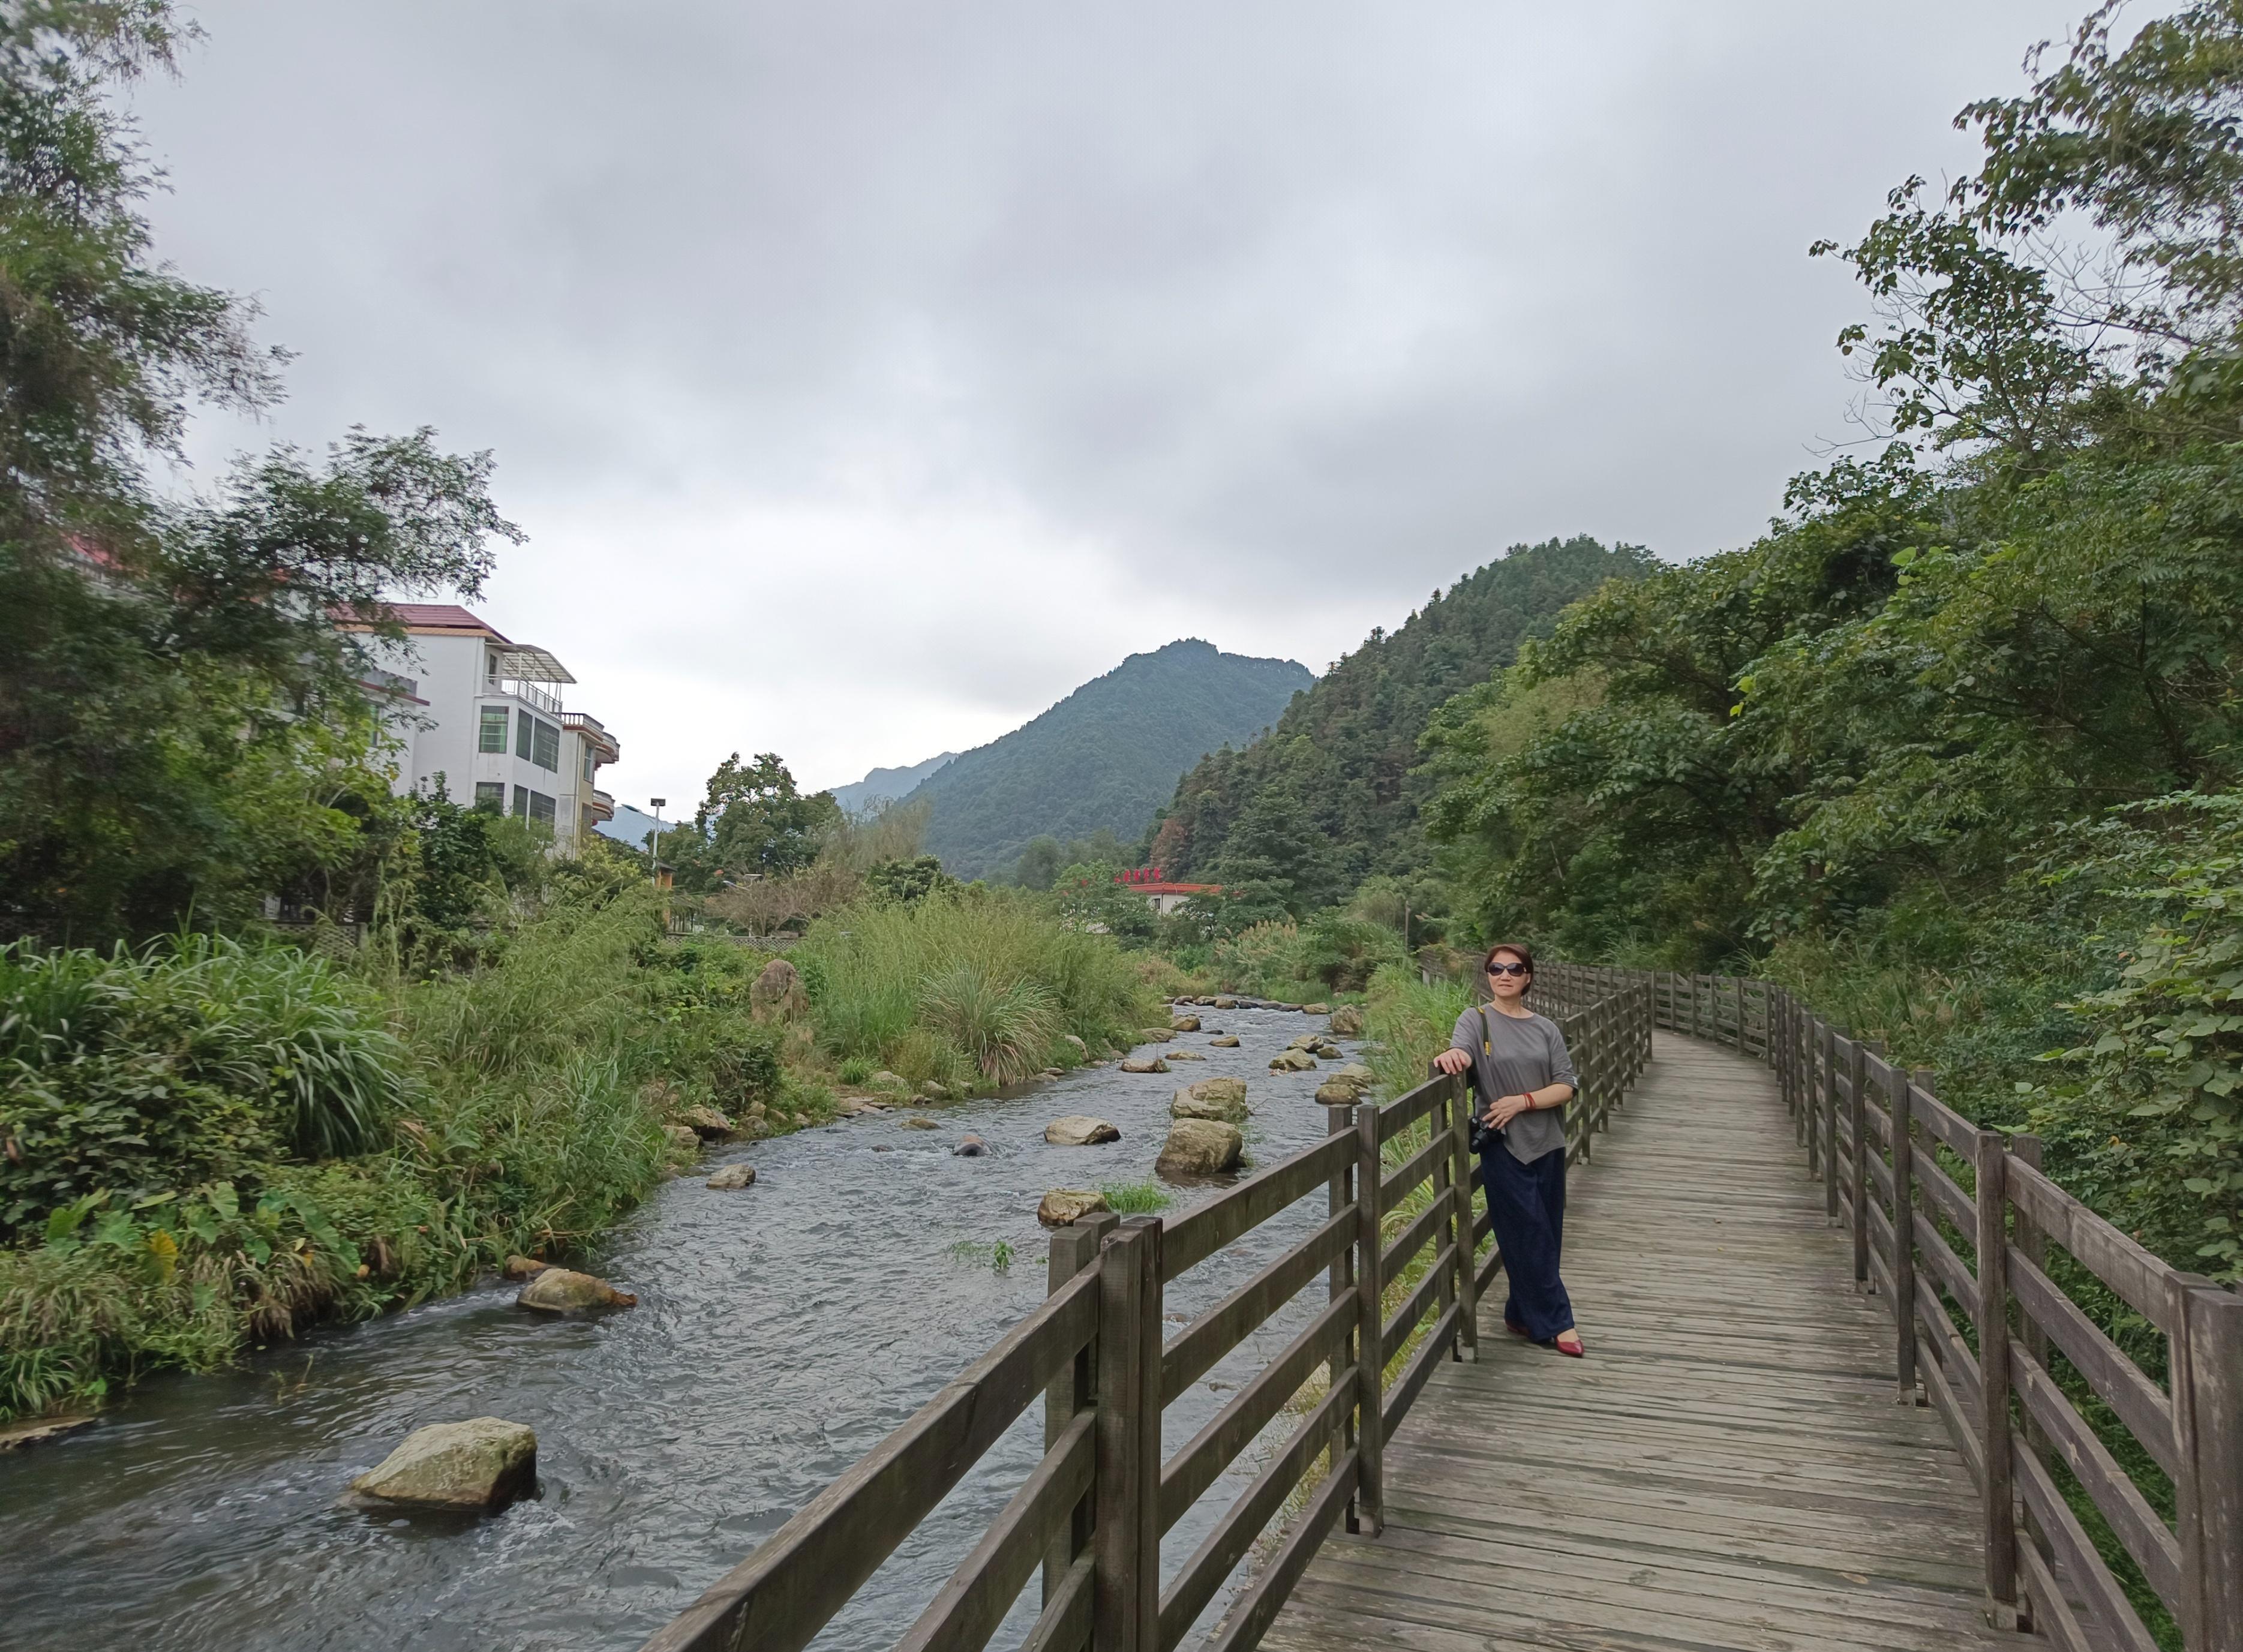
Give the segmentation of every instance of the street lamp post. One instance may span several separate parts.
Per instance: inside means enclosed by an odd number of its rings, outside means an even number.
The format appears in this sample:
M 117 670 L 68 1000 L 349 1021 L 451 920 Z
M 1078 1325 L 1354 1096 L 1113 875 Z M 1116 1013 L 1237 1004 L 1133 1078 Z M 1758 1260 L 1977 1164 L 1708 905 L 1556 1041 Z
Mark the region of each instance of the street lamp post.
M 649 799 L 655 813 L 657 826 L 650 843 L 650 885 L 659 887 L 659 839 L 662 830 L 661 812 L 666 803 L 666 799 L 657 797 Z

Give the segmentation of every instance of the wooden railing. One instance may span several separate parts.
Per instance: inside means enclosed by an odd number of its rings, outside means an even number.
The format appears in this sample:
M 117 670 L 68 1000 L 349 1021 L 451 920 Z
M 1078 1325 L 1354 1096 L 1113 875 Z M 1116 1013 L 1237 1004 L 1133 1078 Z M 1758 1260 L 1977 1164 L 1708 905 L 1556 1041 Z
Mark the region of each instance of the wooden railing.
M 1545 966 L 1544 983 L 1575 997 L 1631 983 L 1648 988 L 1658 1025 L 1734 1046 L 1772 1065 L 1831 1224 L 1851 1231 L 1855 1282 L 1895 1306 L 1895 1372 L 1903 1400 L 1935 1406 L 1950 1426 L 1982 1496 L 1984 1570 L 1990 1615 L 1997 1624 L 2031 1628 L 2071 1652 L 2154 1652 L 2159 1643 L 2097 1540 L 2118 1546 L 2169 1615 L 2189 1652 L 2243 1652 L 2243 1296 L 2164 1263 L 2044 1176 L 2037 1137 L 1977 1128 L 1937 1099 L 1931 1073 L 1893 1066 L 1876 1041 L 1854 1038 L 1782 988 L 1750 979 Z M 2094 1318 L 2096 1306 L 2137 1314 L 2164 1338 L 2165 1372 L 2143 1368 Z M 2109 1297 L 2084 1307 L 2059 1280 L 2097 1281 Z M 2129 1440 L 2157 1469 L 2136 1478 L 2120 1461 Z M 2091 1504 L 2102 1532 L 2091 1533 L 2073 1499 Z
M 1245 1652 L 1257 1644 L 1335 1521 L 1376 1533 L 1382 1524 L 1384 1446 L 1444 1358 L 1464 1358 L 1477 1345 L 1476 1300 L 1500 1270 L 1484 1210 L 1475 1208 L 1464 1084 L 1438 1075 L 1388 1103 L 1328 1108 L 1327 1137 L 1172 1220 L 1095 1215 L 1054 1234 L 1044 1304 L 648 1642 L 644 1652 L 791 1652 L 806 1645 L 1041 1396 L 1045 1409 L 1042 1458 L 897 1645 L 912 1652 L 978 1652 L 998 1632 L 1031 1579 L 1041 1574 L 1041 1610 L 1020 1645 L 1031 1652 L 1173 1652 L 1265 1537 L 1276 1542 L 1204 1641 L 1212 1652 Z M 1551 996 L 1583 1082 L 1567 1123 L 1571 1156 L 1582 1157 L 1650 1056 L 1652 994 L 1637 982 Z M 1162 1455 L 1162 1413 L 1322 1277 L 1323 1305 L 1172 1457 Z M 1161 1545 L 1232 1466 L 1289 1416 L 1297 1419 L 1163 1585 Z M 1229 1265 L 1245 1277 L 1172 1336 L 1163 1338 L 1168 1287 L 1191 1270 Z M 1249 1274 L 1238 1242 L 1321 1192 L 1325 1203 L 1306 1237 Z

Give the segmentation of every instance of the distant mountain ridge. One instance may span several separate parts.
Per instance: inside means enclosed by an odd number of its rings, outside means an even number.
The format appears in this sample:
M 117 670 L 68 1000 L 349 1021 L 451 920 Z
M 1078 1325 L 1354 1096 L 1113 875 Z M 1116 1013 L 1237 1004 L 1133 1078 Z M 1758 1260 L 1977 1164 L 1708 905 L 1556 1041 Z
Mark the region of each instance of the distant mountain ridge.
M 1560 610 L 1612 578 L 1641 578 L 1659 565 L 1646 550 L 1580 536 L 1517 546 L 1433 597 L 1390 635 L 1381 627 L 1290 705 L 1269 734 L 1240 750 L 1217 750 L 1184 774 L 1142 846 L 1148 859 L 1179 877 L 1258 883 L 1290 892 L 1290 904 L 1306 911 L 1344 897 L 1370 874 L 1411 875 L 1431 863 L 1418 814 L 1433 784 L 1419 769 L 1418 739 L 1432 713 L 1443 702 L 1513 663 L 1521 640 L 1548 634 Z
M 1125 841 L 1135 839 L 1176 788 L 1179 778 L 1206 753 L 1243 741 L 1271 725 L 1315 676 L 1297 662 L 1225 654 L 1203 640 L 1188 639 L 1128 657 L 1114 670 L 1089 682 L 1018 730 L 953 759 L 916 787 L 906 800 L 930 805 L 926 845 L 958 877 L 980 877 L 1008 866 L 1030 839 L 1047 833 L 1064 842 L 1107 829 Z
M 881 801 L 906 798 L 914 788 L 956 757 L 956 752 L 947 752 L 911 766 L 872 769 L 862 780 L 831 789 L 832 794 L 844 810 L 856 814 Z

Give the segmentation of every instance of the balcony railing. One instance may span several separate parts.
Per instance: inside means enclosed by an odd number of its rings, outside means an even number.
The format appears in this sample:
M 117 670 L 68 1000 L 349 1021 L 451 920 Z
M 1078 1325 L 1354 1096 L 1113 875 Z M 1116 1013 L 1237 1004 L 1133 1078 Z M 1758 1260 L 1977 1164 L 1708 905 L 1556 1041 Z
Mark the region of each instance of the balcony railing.
M 500 691 L 510 694 L 557 718 L 562 715 L 562 705 L 558 696 L 530 682 L 516 679 L 505 682 Z

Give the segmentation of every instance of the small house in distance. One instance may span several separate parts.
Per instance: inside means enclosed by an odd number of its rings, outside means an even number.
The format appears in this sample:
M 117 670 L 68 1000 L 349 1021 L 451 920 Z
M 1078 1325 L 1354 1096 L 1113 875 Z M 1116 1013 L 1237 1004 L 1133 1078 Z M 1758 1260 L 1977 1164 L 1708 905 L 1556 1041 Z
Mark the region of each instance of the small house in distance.
M 1220 885 L 1167 881 L 1162 867 L 1148 867 L 1127 870 L 1115 874 L 1115 882 L 1145 898 L 1157 916 L 1167 916 L 1195 896 L 1220 893 Z
M 441 775 L 451 799 L 548 826 L 559 844 L 570 846 L 614 814 L 614 799 L 596 786 L 598 769 L 619 760 L 619 744 L 596 717 L 563 708 L 559 689 L 576 680 L 549 651 L 509 639 L 480 617 L 456 603 L 399 603 L 391 610 L 406 630 L 404 654 L 366 684 L 383 705 L 385 725 L 399 745 L 397 791 L 432 792 Z

